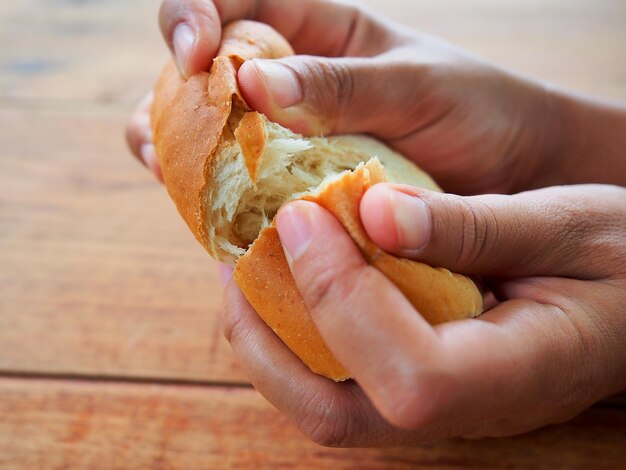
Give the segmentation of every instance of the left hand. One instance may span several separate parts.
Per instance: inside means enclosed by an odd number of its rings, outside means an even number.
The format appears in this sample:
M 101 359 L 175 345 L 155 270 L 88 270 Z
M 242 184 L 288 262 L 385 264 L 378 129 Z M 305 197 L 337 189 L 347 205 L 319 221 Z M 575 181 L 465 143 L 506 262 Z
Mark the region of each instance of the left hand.
M 152 172 L 160 182 L 163 182 L 163 178 L 153 142 L 152 132 L 150 122 L 150 110 L 153 100 L 153 94 L 151 91 L 141 100 L 134 111 L 131 119 L 128 123 L 126 129 L 126 140 L 134 156 Z
M 370 134 L 417 164 L 447 190 L 458 194 L 507 193 L 558 183 L 581 181 L 581 176 L 599 182 L 615 182 L 616 171 L 603 171 L 609 166 L 619 169 L 621 160 L 612 158 L 612 134 L 623 135 L 621 120 L 612 117 L 613 107 L 585 102 L 556 87 L 530 80 L 494 66 L 458 48 L 418 31 L 412 31 L 359 4 L 321 0 L 163 0 L 160 12 L 160 24 L 164 39 L 184 77 L 209 69 L 220 42 L 223 24 L 242 17 L 270 24 L 291 43 L 298 55 L 275 60 L 261 59 L 246 61 L 238 71 L 239 88 L 248 105 L 273 121 L 303 135 Z M 145 103 L 136 111 L 128 125 L 127 138 L 134 154 L 158 173 Z M 578 122 L 592 122 L 604 131 L 599 138 L 585 127 L 586 139 L 572 140 L 565 145 L 562 136 L 579 134 Z M 591 165 L 586 158 L 577 158 L 579 140 L 603 149 Z
M 336 357 L 353 373 L 355 381 L 336 383 L 314 374 L 276 337 L 251 308 L 233 281 L 229 283 L 225 296 L 225 333 L 256 389 L 291 419 L 314 441 L 329 446 L 394 446 L 453 436 L 498 436 L 511 435 L 569 419 L 599 399 L 626 389 L 626 314 L 626 189 L 609 186 L 576 186 L 538 190 L 511 196 L 456 197 L 405 186 L 382 184 L 368 190 L 361 204 L 361 218 L 372 240 L 389 251 L 463 273 L 483 276 L 501 301 L 480 317 L 432 326 L 426 323 L 391 282 L 366 262 L 340 224 L 320 206 L 304 201 L 292 202 L 279 211 L 276 222 L 295 279 L 316 324 Z

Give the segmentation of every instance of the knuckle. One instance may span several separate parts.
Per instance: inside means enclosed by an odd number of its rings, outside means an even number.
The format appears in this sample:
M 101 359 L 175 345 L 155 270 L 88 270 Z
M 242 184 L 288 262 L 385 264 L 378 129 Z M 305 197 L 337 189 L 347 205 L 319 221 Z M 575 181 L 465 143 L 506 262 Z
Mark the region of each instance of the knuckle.
M 317 109 L 322 111 L 329 120 L 332 116 L 333 122 L 341 120 L 343 115 L 349 110 L 354 99 L 356 85 L 354 75 L 349 62 L 345 59 L 339 60 L 321 58 L 313 60 L 308 60 L 302 63 L 302 69 L 298 75 L 307 100 Z
M 568 197 L 557 202 L 557 207 L 546 207 L 544 215 L 546 219 L 552 217 L 559 235 L 563 237 L 566 244 L 576 244 L 584 238 L 590 231 L 594 229 L 594 223 L 596 218 L 602 215 L 590 207 L 586 207 L 577 197 Z
M 394 426 L 404 429 L 426 431 L 436 425 L 437 427 L 443 400 L 447 399 L 446 393 L 440 384 L 445 383 L 445 378 L 439 374 L 426 374 L 422 371 L 418 371 L 413 367 L 409 367 L 407 371 L 397 374 L 395 379 L 390 381 L 385 385 L 382 394 L 385 398 L 380 410 L 387 421 Z
M 569 340 L 561 346 L 561 352 L 564 356 L 569 358 L 552 378 L 554 384 L 536 404 L 536 410 L 545 416 L 551 416 L 555 422 L 567 417 L 575 410 L 580 411 L 598 400 L 598 384 L 606 384 L 606 367 L 597 367 L 599 354 L 604 346 L 597 341 L 597 334 L 592 332 L 595 327 L 587 317 L 584 309 L 569 300 L 563 300 L 563 306 L 555 305 L 547 308 L 555 318 L 556 322 L 553 330 L 563 332 Z
M 389 422 L 394 426 L 404 429 L 418 429 L 427 427 L 430 421 L 429 417 L 422 411 L 419 398 L 414 391 L 403 391 L 395 394 L 389 401 L 384 411 L 384 414 Z
M 232 343 L 234 335 L 241 329 L 240 327 L 241 319 L 233 316 L 226 306 L 221 316 L 221 326 L 223 335 L 229 343 Z
M 308 307 L 319 314 L 329 310 L 339 302 L 343 303 L 347 303 L 354 293 L 360 291 L 360 286 L 365 280 L 367 276 L 367 272 L 374 268 L 366 266 L 364 268 L 342 269 L 330 268 L 326 267 L 316 271 L 314 275 L 310 276 L 305 283 L 305 301 Z
M 348 436 L 348 418 L 345 411 L 338 404 L 334 396 L 326 394 L 313 394 L 311 398 L 303 404 L 302 412 L 302 418 L 298 426 L 303 433 L 310 439 L 318 445 L 326 447 L 340 447 L 344 445 Z
M 623 272 L 623 258 L 626 254 L 624 235 L 626 228 L 626 189 L 607 185 L 595 185 L 590 191 L 573 193 L 564 189 L 557 199 L 545 208 L 544 218 L 552 221 L 554 235 L 552 242 L 554 250 L 563 259 L 569 259 L 571 266 L 565 266 L 568 272 L 582 278 L 596 278 Z
M 327 305 L 336 294 L 337 285 L 339 284 L 337 275 L 334 269 L 324 269 L 316 270 L 307 277 L 301 290 L 305 299 L 306 304 L 310 309 L 315 311 L 319 310 L 322 306 Z
M 545 220 L 552 220 L 553 236 L 544 242 L 546 246 L 560 259 L 571 260 L 563 265 L 563 274 L 568 273 L 572 267 L 572 263 L 580 264 L 583 259 L 588 257 L 588 252 L 584 248 L 586 241 L 593 238 L 592 233 L 593 229 L 589 219 L 580 216 L 585 212 L 578 200 L 572 200 L 555 208 L 546 208 L 544 214 Z M 586 268 L 590 267 L 585 261 Z
M 463 271 L 467 269 L 477 260 L 487 256 L 492 249 L 497 245 L 499 234 L 498 223 L 495 215 L 492 210 L 488 205 L 480 203 L 471 204 L 463 198 L 459 197 L 457 209 L 460 216 L 460 220 L 462 225 L 458 248 L 455 258 L 455 265 L 459 271 Z
M 335 95 L 334 97 L 338 103 L 351 103 L 354 93 L 355 86 L 354 82 L 354 78 L 348 65 L 344 63 L 335 62 L 332 66 L 328 67 L 329 77 L 334 85 L 333 89 Z
M 232 344 L 236 343 L 239 341 L 244 341 L 249 331 L 249 328 L 244 320 L 245 316 L 241 314 L 230 298 L 232 296 L 227 292 L 224 298 L 224 305 L 221 317 L 220 318 L 222 332 L 227 341 Z

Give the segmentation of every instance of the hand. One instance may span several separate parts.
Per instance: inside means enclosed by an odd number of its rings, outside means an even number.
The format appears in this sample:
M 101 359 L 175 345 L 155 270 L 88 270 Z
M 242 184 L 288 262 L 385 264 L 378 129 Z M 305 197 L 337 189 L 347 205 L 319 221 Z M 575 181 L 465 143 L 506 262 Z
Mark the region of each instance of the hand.
M 127 142 L 132 152 L 137 158 L 142 163 L 153 172 L 159 181 L 163 182 L 163 178 L 152 139 L 152 133 L 150 123 L 150 109 L 153 98 L 151 91 L 143 98 L 137 106 L 133 115 L 126 128 L 126 136 Z
M 271 119 L 304 134 L 371 133 L 421 165 L 448 191 L 465 194 L 492 192 L 510 192 L 557 183 L 589 181 L 620 183 L 626 171 L 621 154 L 615 157 L 612 142 L 617 138 L 626 147 L 626 114 L 607 105 L 588 102 L 503 71 L 441 41 L 382 19 L 374 12 L 349 5 L 318 0 L 220 0 L 164 0 L 160 14 L 161 30 L 184 76 L 209 69 L 220 42 L 221 24 L 240 18 L 249 18 L 271 24 L 292 43 L 298 54 L 307 54 L 276 60 L 256 60 L 245 63 L 239 71 L 239 85 L 248 103 Z M 144 102 L 132 119 L 128 129 L 128 138 L 133 152 L 157 171 Z M 591 163 L 583 149 L 593 149 L 597 157 Z M 615 164 L 603 165 L 602 159 L 609 159 Z M 615 171 L 617 165 L 625 171 Z
M 361 218 L 372 240 L 392 252 L 464 273 L 482 275 L 500 302 L 477 319 L 456 321 L 431 327 L 382 274 L 368 266 L 343 228 L 328 212 L 313 203 L 298 201 L 283 207 L 276 218 L 283 248 L 290 254 L 292 273 L 319 330 L 338 359 L 354 374 L 355 382 L 337 384 L 311 373 L 264 325 L 231 281 L 226 292 L 225 331 L 255 387 L 276 407 L 294 420 L 307 435 L 321 444 L 337 446 L 374 446 L 407 444 L 438 437 L 511 435 L 568 419 L 601 398 L 626 389 L 626 315 L 626 188 L 596 185 L 550 188 L 509 196 L 464 197 L 434 193 L 412 187 L 382 184 L 370 188 L 361 202 Z

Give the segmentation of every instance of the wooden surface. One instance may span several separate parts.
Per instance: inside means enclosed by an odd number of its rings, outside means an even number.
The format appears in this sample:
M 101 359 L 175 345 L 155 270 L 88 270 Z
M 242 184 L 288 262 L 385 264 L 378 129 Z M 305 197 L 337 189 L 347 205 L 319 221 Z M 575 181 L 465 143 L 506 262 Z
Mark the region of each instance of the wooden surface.
M 213 264 L 189 234 L 161 187 L 128 155 L 123 138 L 123 125 L 136 100 L 149 88 L 166 54 L 156 26 L 157 1 L 1 0 L 0 17 L 0 469 L 61 468 L 359 468 L 476 467 L 623 468 L 626 461 L 626 403 L 619 399 L 599 404 L 571 422 L 511 439 L 472 441 L 451 440 L 409 449 L 363 450 L 324 449 L 309 442 L 247 384 L 218 328 L 221 288 Z M 507 66 L 590 93 L 626 100 L 626 3 L 622 0 L 521 0 L 516 2 L 451 0 L 373 0 L 367 3 L 410 25 L 441 36 Z
M 0 465 L 23 469 L 36 468 L 86 468 L 145 469 L 149 468 L 212 469 L 286 468 L 403 469 L 419 467 L 437 468 L 470 467 L 483 469 L 488 467 L 547 468 L 618 468 L 623 463 L 626 416 L 608 404 L 598 406 L 566 424 L 506 440 L 487 439 L 478 441 L 453 440 L 409 449 L 329 449 L 310 444 L 294 430 L 288 422 L 250 388 L 202 387 L 198 386 L 133 384 L 102 382 L 2 379 L 0 385 Z

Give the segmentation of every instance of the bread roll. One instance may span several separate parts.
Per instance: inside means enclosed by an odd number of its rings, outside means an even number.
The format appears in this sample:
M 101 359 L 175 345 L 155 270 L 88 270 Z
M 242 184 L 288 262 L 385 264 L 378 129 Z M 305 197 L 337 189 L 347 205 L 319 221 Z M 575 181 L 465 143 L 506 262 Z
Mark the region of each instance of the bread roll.
M 235 265 L 234 278 L 248 300 L 262 318 L 294 353 L 314 372 L 338 381 L 348 379 L 351 375 L 332 355 L 317 330 L 292 277 L 272 221 L 279 208 L 289 200 L 304 199 L 319 203 L 337 217 L 358 246 L 366 261 L 378 269 L 399 288 L 422 316 L 432 324 L 478 315 L 482 309 L 482 297 L 473 282 L 464 276 L 417 262 L 398 258 L 381 251 L 368 237 L 359 219 L 359 202 L 365 191 L 374 184 L 387 180 L 438 190 L 432 179 L 413 164 L 374 139 L 365 136 L 303 137 L 273 122 L 249 108 L 239 91 L 236 78 L 238 69 L 244 61 L 253 58 L 278 58 L 294 53 L 288 43 L 269 26 L 249 21 L 238 21 L 225 27 L 221 47 L 209 73 L 200 73 L 183 82 L 172 62 L 166 66 L 157 82 L 151 114 L 155 146 L 166 186 L 180 213 L 197 239 L 214 258 Z

